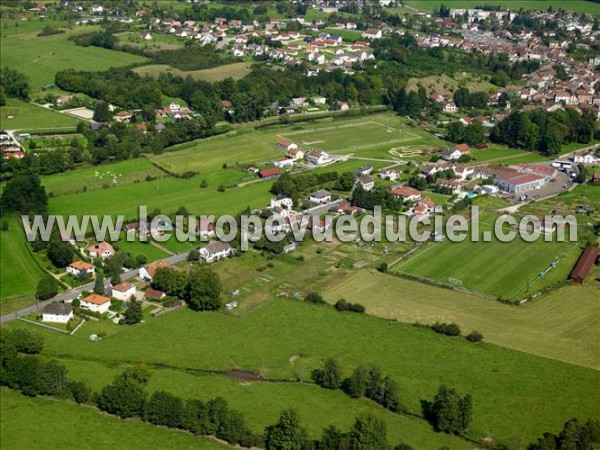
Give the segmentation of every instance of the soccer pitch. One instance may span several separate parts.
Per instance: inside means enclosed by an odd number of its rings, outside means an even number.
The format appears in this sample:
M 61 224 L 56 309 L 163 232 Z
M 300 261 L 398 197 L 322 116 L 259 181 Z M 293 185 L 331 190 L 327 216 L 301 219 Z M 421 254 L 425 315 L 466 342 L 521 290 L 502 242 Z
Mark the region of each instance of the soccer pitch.
M 493 238 L 491 242 L 473 241 L 468 237 L 463 242 L 446 241 L 439 243 L 430 243 L 413 257 L 400 265 L 397 269 L 401 272 L 461 286 L 465 288 L 504 298 L 524 297 L 530 293 L 536 292 L 543 286 L 566 279 L 579 255 L 576 243 L 566 242 L 546 242 L 541 238 L 534 242 L 525 242 L 518 237 L 513 241 L 505 243 Z M 493 230 L 492 223 L 495 218 L 495 214 L 482 214 L 480 221 L 480 232 Z M 549 268 L 559 258 L 556 267 L 548 271 L 543 278 L 538 279 L 539 274 Z M 532 282 L 530 290 L 523 290 Z

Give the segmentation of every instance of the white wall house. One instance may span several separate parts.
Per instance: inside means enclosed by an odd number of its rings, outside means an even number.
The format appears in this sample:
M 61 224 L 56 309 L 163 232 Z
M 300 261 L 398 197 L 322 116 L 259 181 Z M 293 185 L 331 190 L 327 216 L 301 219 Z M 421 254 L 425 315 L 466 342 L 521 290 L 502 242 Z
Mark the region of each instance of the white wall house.
M 88 252 L 91 258 L 95 258 L 99 257 L 103 259 L 107 258 L 114 255 L 115 251 L 111 244 L 106 242 L 102 242 L 88 247 Z
M 42 314 L 42 322 L 61 323 L 67 323 L 74 316 L 73 312 L 73 308 L 69 305 L 62 303 L 52 302 L 43 309 Z
M 144 266 L 139 269 L 139 278 L 140 278 L 149 282 L 152 282 L 154 276 L 156 272 L 159 268 L 165 267 L 169 267 L 172 265 L 168 261 L 164 260 L 156 261 L 152 263 L 148 264 Z
M 311 164 L 316 165 L 321 165 L 327 163 L 330 159 L 329 155 L 325 152 L 320 150 L 310 150 L 305 156 L 306 161 Z
M 216 241 L 212 242 L 199 250 L 200 258 L 207 263 L 211 263 L 227 257 L 235 253 L 235 251 L 228 242 Z
M 109 310 L 110 304 L 110 299 L 104 296 L 96 294 L 91 294 L 81 300 L 80 304 L 82 308 L 88 309 L 95 312 L 101 313 L 105 313 Z
M 112 286 L 112 292 L 111 296 L 116 299 L 124 301 L 128 301 L 131 297 L 135 295 L 137 291 L 136 287 L 132 284 L 127 282 L 123 282 Z
M 83 272 L 91 276 L 95 273 L 95 268 L 92 264 L 82 261 L 75 261 L 67 266 L 66 271 L 70 274 L 76 276 L 80 276 Z
M 321 190 L 314 192 L 310 193 L 309 198 L 309 200 L 313 203 L 317 203 L 322 204 L 326 203 L 330 201 L 332 197 L 330 192 L 326 190 Z
M 270 202 L 270 208 L 273 209 L 279 207 L 281 207 L 291 209 L 293 208 L 293 200 L 290 198 L 286 196 L 281 196 L 280 194 L 280 196 L 272 198 Z

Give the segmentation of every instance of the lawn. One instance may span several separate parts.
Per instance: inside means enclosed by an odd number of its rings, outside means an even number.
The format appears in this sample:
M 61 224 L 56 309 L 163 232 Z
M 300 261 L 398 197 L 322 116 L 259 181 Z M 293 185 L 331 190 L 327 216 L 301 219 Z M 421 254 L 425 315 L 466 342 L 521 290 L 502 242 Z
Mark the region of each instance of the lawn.
M 47 193 L 57 196 L 87 192 L 110 189 L 130 184 L 145 182 L 147 177 L 156 178 L 162 178 L 166 176 L 165 172 L 157 168 L 144 157 L 98 166 L 90 166 L 54 175 L 44 176 L 41 179 Z
M 441 75 L 432 75 L 427 77 L 417 78 L 410 78 L 407 83 L 407 91 L 417 91 L 422 85 L 426 90 L 427 94 L 437 93 L 449 96 L 459 88 L 463 86 L 467 88 L 471 91 L 483 91 L 488 92 L 493 91 L 497 91 L 498 87 L 486 81 L 480 79 L 476 76 L 469 74 L 465 76 L 457 74 L 454 77 L 445 74 Z
M 130 242 L 126 241 L 122 234 L 122 240 L 113 243 L 114 247 L 118 250 L 127 252 L 135 257 L 138 255 L 142 255 L 146 256 L 148 263 L 159 259 L 164 259 L 170 255 L 156 246 L 151 244 L 150 242 L 146 243 L 137 240 Z
M 47 398 L 30 398 L 2 387 L 1 394 L 1 431 L 3 448 L 10 449 L 42 448 L 47 449 L 61 449 L 77 447 L 93 450 L 111 448 L 117 443 L 121 447 L 144 450 L 151 448 L 199 449 L 214 450 L 228 448 L 206 438 L 196 437 L 189 434 L 155 426 L 136 420 L 125 421 L 102 413 L 90 407 L 78 405 L 70 401 Z
M 1 57 L 0 62 L 2 66 L 7 66 L 20 71 L 29 77 L 33 90 L 37 90 L 46 84 L 54 83 L 55 74 L 59 71 L 75 67 L 77 70 L 92 71 L 100 71 L 115 67 L 144 62 L 145 58 L 132 54 L 95 47 L 86 47 L 78 46 L 67 38 L 73 33 L 77 33 L 87 29 L 83 27 L 67 33 L 43 37 L 37 37 L 35 32 L 29 32 L 7 36 L 3 31 L 0 46 Z
M 28 130 L 45 129 L 75 129 L 78 123 L 76 118 L 47 109 L 32 103 L 27 103 L 13 98 L 9 98 L 5 106 L 0 107 L 0 129 L 24 129 Z
M 514 0 L 494 0 L 493 4 L 512 9 L 534 9 L 545 10 L 551 6 L 556 9 L 559 8 L 580 13 L 588 13 L 600 15 L 600 12 L 597 5 L 590 1 L 582 0 L 520 0 L 516 6 Z M 405 0 L 405 4 L 409 6 L 426 10 L 431 11 L 435 8 L 439 8 L 442 3 L 451 8 L 473 8 L 481 4 L 474 0 Z M 400 10 L 407 10 L 403 8 Z
M 247 62 L 239 62 L 237 63 L 225 64 L 214 68 L 192 71 L 183 71 L 168 65 L 154 64 L 146 65 L 135 68 L 134 71 L 141 75 L 149 75 L 155 77 L 162 73 L 170 73 L 175 76 L 179 76 L 185 78 L 189 76 L 196 80 L 211 82 L 221 81 L 227 78 L 231 78 L 238 80 L 250 73 L 251 69 L 251 63 Z
M 31 257 L 27 247 L 27 242 L 19 219 L 14 216 L 3 216 L 3 220 L 8 220 L 9 230 L 0 232 L 0 253 L 1 257 L 0 284 L 0 309 L 3 314 L 19 309 L 29 304 L 34 303 L 37 284 L 44 274 Z
M 485 341 L 513 349 L 600 370 L 600 345 L 598 338 L 600 307 L 596 297 L 598 293 L 596 287 L 575 285 L 562 288 L 524 305 L 516 307 L 449 290 L 443 289 L 394 276 L 385 275 L 373 270 L 360 270 L 339 281 L 324 292 L 326 300 L 334 302 L 341 298 L 363 304 L 369 314 L 411 323 L 455 322 L 460 325 L 464 334 L 476 329 L 483 334 Z
M 593 370 L 502 348 L 486 343 L 474 345 L 461 338 L 447 338 L 428 330 L 363 315 L 336 312 L 333 308 L 307 305 L 293 300 L 276 300 L 242 318 L 220 313 L 195 313 L 185 308 L 133 327 L 120 327 L 120 331 L 98 343 L 90 342 L 85 332 L 72 337 L 43 331 L 46 342 L 43 355 L 68 361 L 95 362 L 79 370 L 77 377 L 92 381 L 99 376 L 98 363 L 109 368 L 138 361 L 147 363 L 157 371 L 169 368 L 169 373 L 154 387 L 193 392 L 199 379 L 188 375 L 204 370 L 226 371 L 234 368 L 254 370 L 271 377 L 306 377 L 325 357 L 334 356 L 340 360 L 346 375 L 359 363 L 374 362 L 399 382 L 401 400 L 411 411 L 418 412 L 420 399 L 431 398 L 442 381 L 473 395 L 474 417 L 471 432 L 476 437 L 492 435 L 504 442 L 513 441 L 528 442 L 545 431 L 556 429 L 571 417 L 600 417 L 597 408 L 600 392 L 600 375 Z M 266 397 L 263 401 L 283 402 L 289 394 L 302 408 L 311 407 L 311 411 L 326 410 L 337 404 L 336 414 L 349 421 L 348 402 L 337 393 L 304 390 L 293 394 L 281 388 L 248 389 Z M 419 439 L 429 443 L 434 437 L 426 426 L 418 427 L 400 427 L 403 440 Z M 221 392 L 235 407 L 240 394 L 223 387 L 214 387 L 214 392 Z M 322 422 L 322 416 L 307 415 L 302 417 L 314 429 L 332 421 Z M 213 388 L 206 388 L 204 398 L 213 397 Z M 255 406 L 256 418 L 268 416 Z M 31 326 L 18 322 L 12 322 L 9 326 Z M 268 422 L 277 417 L 274 410 Z M 544 414 L 531 414 L 531 411 L 544 411 Z M 435 442 L 430 448 L 440 448 Z
M 138 207 L 145 204 L 150 212 L 157 208 L 166 214 L 174 213 L 180 206 L 185 206 L 191 214 L 201 215 L 206 214 L 237 214 L 248 206 L 253 208 L 264 207 L 272 196 L 268 191 L 272 183 L 259 181 L 243 187 L 229 189 L 224 192 L 218 192 L 218 184 L 213 182 L 209 175 L 187 179 L 169 177 L 147 182 L 142 182 L 118 186 L 107 190 L 98 190 L 50 198 L 49 208 L 50 214 L 65 215 L 76 215 L 91 214 L 116 216 L 121 214 L 130 219 L 138 217 Z M 208 179 L 209 186 L 204 189 L 200 188 L 202 179 Z M 218 171 L 213 177 L 221 176 Z
M 545 161 L 548 159 L 541 155 L 517 149 L 509 148 L 508 147 L 496 144 L 489 144 L 489 148 L 485 149 L 477 149 L 475 148 L 471 149 L 471 156 L 473 157 L 473 161 L 479 163 L 483 162 L 497 164 L 513 164 L 513 161 L 521 161 L 526 158 L 531 158 L 532 162 Z
M 543 286 L 553 282 L 565 280 L 573 267 L 579 253 L 572 242 L 546 242 L 542 239 L 529 243 L 522 240 L 518 237 L 513 241 L 505 243 L 499 241 L 494 237 L 491 242 L 473 241 L 468 237 L 460 243 L 447 240 L 440 243 L 429 243 L 415 256 L 393 268 L 401 272 L 446 282 L 457 283 L 466 288 L 505 298 L 512 298 L 519 294 L 519 298 L 523 298 L 529 293 L 535 293 Z M 493 230 L 493 222 L 497 216 L 492 213 L 483 213 L 479 216 L 480 222 L 480 233 Z M 547 269 L 556 258 L 568 251 L 567 255 L 559 261 L 555 269 L 550 270 L 543 280 L 537 280 L 528 291 L 521 292 L 529 283 L 535 281 L 539 273 Z

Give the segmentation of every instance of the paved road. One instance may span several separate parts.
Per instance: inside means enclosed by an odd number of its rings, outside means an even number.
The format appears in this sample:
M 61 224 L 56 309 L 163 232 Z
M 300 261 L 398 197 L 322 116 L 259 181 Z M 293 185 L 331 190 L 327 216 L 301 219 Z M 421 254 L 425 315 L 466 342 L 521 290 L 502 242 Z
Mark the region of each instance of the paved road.
M 69 290 L 50 299 L 44 301 L 40 301 L 15 312 L 0 316 L 0 324 L 3 324 L 28 314 L 42 309 L 51 302 L 62 302 L 69 301 L 79 296 L 84 291 L 92 291 L 94 286 L 94 282 Z M 185 261 L 187 258 L 188 252 L 183 252 L 164 259 L 172 264 L 176 264 Z M 125 281 L 134 278 L 138 276 L 138 269 L 125 272 L 121 275 L 121 281 Z M 110 280 L 106 280 L 105 283 L 107 290 L 111 287 Z

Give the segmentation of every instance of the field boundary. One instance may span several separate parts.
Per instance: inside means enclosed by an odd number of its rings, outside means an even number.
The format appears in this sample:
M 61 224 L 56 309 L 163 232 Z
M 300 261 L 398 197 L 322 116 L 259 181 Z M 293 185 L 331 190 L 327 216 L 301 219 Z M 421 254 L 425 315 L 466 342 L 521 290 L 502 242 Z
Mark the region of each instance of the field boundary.
M 474 290 L 454 285 L 440 280 L 436 280 L 429 278 L 421 276 L 415 275 L 402 271 L 396 271 L 390 274 L 407 279 L 448 289 L 467 294 L 476 296 L 490 300 L 499 301 L 500 297 Z

